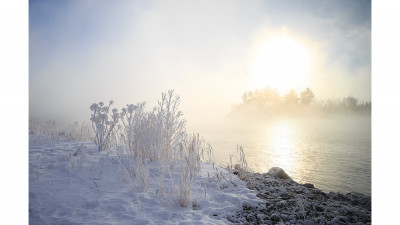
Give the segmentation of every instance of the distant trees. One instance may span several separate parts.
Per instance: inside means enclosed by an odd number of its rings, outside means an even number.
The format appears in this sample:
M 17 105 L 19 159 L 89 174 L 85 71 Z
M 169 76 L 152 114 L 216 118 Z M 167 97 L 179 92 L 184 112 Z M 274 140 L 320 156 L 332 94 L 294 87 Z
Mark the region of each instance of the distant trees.
M 295 105 L 297 104 L 299 99 L 295 90 L 293 89 L 291 89 L 288 94 L 287 93 L 284 97 L 284 102 L 287 104 L 291 105 Z
M 345 107 L 352 108 L 353 108 L 353 109 L 357 107 L 358 99 L 357 99 L 353 97 L 346 97 L 348 98 L 344 98 L 342 102 L 342 103 Z
M 302 92 L 301 92 L 300 96 L 300 100 L 301 104 L 306 105 L 307 105 L 311 104 L 314 100 L 315 96 L 313 92 L 310 90 L 312 89 L 306 88 L 307 89 Z
M 276 90 L 267 87 L 263 89 L 245 92 L 242 96 L 242 103 L 233 107 L 233 112 L 241 112 L 247 114 L 252 113 L 256 113 L 264 115 L 272 115 L 285 113 L 298 114 L 310 113 L 311 112 L 333 113 L 344 112 L 354 112 L 366 114 L 371 114 L 371 102 L 360 102 L 356 97 L 347 97 L 340 99 L 316 100 L 316 97 L 313 91 L 309 88 L 305 89 L 298 94 L 293 88 L 287 93 L 283 95 Z
M 280 94 L 276 89 L 273 90 L 268 87 L 264 88 L 266 89 L 260 90 L 255 90 L 254 94 L 252 91 L 246 92 L 242 95 L 242 99 L 244 104 L 250 104 L 259 103 L 264 104 L 267 106 L 276 105 L 281 103 L 282 101 Z

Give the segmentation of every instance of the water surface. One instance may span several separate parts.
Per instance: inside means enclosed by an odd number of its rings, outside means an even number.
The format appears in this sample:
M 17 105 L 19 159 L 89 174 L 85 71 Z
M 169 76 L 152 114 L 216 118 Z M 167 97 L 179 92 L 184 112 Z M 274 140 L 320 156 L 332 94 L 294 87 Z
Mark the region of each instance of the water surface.
M 215 159 L 220 165 L 226 166 L 230 160 L 230 156 L 234 154 L 234 164 L 238 156 L 236 146 L 240 144 L 244 148 L 248 165 L 255 172 L 265 173 L 272 167 L 277 166 L 282 168 L 295 180 L 300 183 L 312 183 L 317 187 L 327 192 L 334 191 L 345 193 L 353 191 L 371 195 L 371 121 L 370 117 L 350 116 L 346 117 L 334 117 L 314 119 L 298 119 L 294 120 L 282 119 L 260 122 L 254 122 L 249 123 L 232 120 L 227 122 L 210 125 L 199 131 L 213 147 Z

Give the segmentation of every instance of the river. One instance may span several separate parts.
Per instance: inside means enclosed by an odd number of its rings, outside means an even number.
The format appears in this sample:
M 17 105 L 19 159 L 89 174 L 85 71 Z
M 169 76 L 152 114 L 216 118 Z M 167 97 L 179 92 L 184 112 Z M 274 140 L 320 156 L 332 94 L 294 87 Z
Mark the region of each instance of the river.
M 215 160 L 219 165 L 226 166 L 230 163 L 231 154 L 234 165 L 239 157 L 236 146 L 241 145 L 244 150 L 249 168 L 254 172 L 265 173 L 272 167 L 278 166 L 282 168 L 296 181 L 300 183 L 312 183 L 318 188 L 326 192 L 332 191 L 345 193 L 353 191 L 371 195 L 371 118 L 367 116 L 346 116 L 336 117 L 332 116 L 327 118 L 311 119 L 279 119 L 267 121 L 249 122 L 232 120 L 208 125 L 198 129 L 201 135 L 213 146 Z

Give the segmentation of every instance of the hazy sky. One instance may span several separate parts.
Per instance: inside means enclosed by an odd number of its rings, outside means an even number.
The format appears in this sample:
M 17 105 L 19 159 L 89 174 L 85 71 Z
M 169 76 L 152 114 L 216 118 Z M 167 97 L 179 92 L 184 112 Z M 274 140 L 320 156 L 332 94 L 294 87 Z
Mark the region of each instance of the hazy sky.
M 371 2 L 363 0 L 326 1 L 322 0 L 226 1 L 111 1 L 90 0 L 62 1 L 31 0 L 29 8 L 30 26 L 29 35 L 29 92 L 30 116 L 60 117 L 70 120 L 89 120 L 91 103 L 113 99 L 118 107 L 141 101 L 148 101 L 148 110 L 153 107 L 163 91 L 174 88 L 182 99 L 182 108 L 188 120 L 211 119 L 228 113 L 232 104 L 240 102 L 243 92 L 267 86 L 280 88 L 279 84 L 273 82 L 272 74 L 265 75 L 265 79 L 260 80 L 254 69 L 254 62 L 261 60 L 258 56 L 264 43 L 272 36 L 285 35 L 311 54 L 310 71 L 301 77 L 301 82 L 291 83 L 295 89 L 300 90 L 310 87 L 320 99 L 336 97 L 354 96 L 363 100 L 371 100 Z

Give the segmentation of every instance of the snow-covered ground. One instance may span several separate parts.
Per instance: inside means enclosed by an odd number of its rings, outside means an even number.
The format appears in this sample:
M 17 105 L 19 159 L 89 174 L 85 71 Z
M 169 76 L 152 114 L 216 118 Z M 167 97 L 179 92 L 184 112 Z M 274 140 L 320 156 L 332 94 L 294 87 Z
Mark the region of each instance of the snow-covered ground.
M 182 207 L 179 203 L 177 195 L 172 190 L 159 197 L 160 178 L 158 171 L 158 166 L 154 163 L 150 163 L 150 185 L 148 191 L 141 191 L 135 182 L 127 182 L 121 174 L 116 153 L 112 150 L 108 151 L 98 152 L 98 148 L 92 143 L 86 143 L 68 140 L 54 140 L 44 137 L 30 134 L 29 141 L 29 220 L 30 224 L 225 224 L 230 223 L 227 218 L 241 210 L 243 205 L 265 205 L 256 195 L 255 191 L 246 188 L 246 183 L 235 176 L 230 176 L 227 170 L 207 163 L 202 163 L 202 167 L 192 186 L 191 196 L 192 204 L 187 207 Z M 179 173 L 175 172 L 175 177 L 179 177 Z M 164 186 L 168 186 L 167 180 Z

